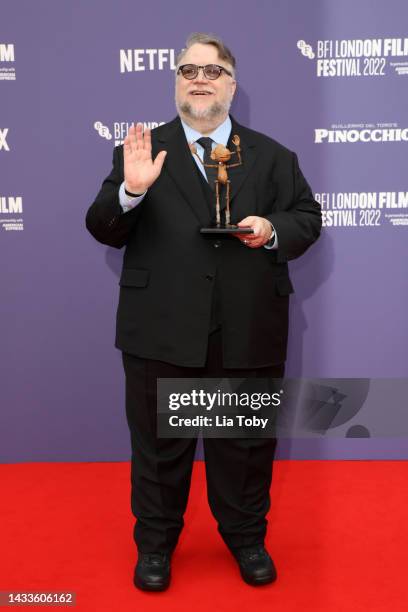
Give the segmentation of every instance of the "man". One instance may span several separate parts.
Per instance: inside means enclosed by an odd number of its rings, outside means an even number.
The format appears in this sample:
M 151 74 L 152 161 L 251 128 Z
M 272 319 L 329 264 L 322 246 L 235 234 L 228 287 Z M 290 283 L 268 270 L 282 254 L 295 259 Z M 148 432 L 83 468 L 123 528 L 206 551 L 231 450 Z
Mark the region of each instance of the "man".
M 179 117 L 151 132 L 140 125 L 131 127 L 122 147 L 115 148 L 112 170 L 87 214 L 87 228 L 98 241 L 117 248 L 125 247 L 117 321 L 116 346 L 122 351 L 126 382 L 126 409 L 132 444 L 132 510 L 137 520 L 134 533 L 139 555 L 134 577 L 135 585 L 144 590 L 164 590 L 169 585 L 171 557 L 183 525 L 183 515 L 186 508 L 196 441 L 191 439 L 159 439 L 156 433 L 156 382 L 158 377 L 283 377 L 286 354 L 289 294 L 293 291 L 286 262 L 301 255 L 320 235 L 321 212 L 298 166 L 296 155 L 266 136 L 239 125 L 228 113 L 236 87 L 234 58 L 219 38 L 204 34 L 191 35 L 177 61 L 175 99 Z M 204 439 L 209 504 L 218 524 L 219 531 L 238 563 L 244 581 L 254 585 L 270 583 L 277 577 L 274 565 L 264 546 L 275 439 Z M 233 136 L 239 136 L 243 164 L 231 169 L 231 222 L 253 230 L 253 234 L 235 234 L 222 238 L 203 236 L 198 230 L 214 222 L 214 179 L 210 155 L 217 143 L 234 151 Z

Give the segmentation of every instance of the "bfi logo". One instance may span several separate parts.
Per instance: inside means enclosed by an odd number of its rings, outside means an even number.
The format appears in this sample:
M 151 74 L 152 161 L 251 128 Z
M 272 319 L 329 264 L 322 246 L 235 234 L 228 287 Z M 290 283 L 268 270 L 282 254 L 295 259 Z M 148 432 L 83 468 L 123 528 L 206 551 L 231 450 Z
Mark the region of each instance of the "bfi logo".
M 15 62 L 14 44 L 6 44 L 0 43 L 0 62 Z

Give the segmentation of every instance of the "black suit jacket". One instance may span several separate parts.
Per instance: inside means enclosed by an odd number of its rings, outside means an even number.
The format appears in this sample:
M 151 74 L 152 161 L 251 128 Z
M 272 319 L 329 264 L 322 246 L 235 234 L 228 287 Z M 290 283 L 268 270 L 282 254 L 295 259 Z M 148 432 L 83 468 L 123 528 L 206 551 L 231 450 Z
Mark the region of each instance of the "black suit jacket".
M 221 239 L 200 235 L 199 230 L 210 223 L 210 209 L 180 121 L 176 119 L 152 131 L 153 157 L 161 150 L 168 151 L 161 175 L 150 188 L 141 204 L 125 214 L 119 203 L 118 191 L 123 179 L 123 146 L 116 147 L 113 156 L 113 168 L 87 214 L 86 223 L 88 230 L 101 243 L 120 248 L 126 245 L 120 282 L 120 296 L 117 314 L 116 346 L 123 351 L 142 357 L 160 360 L 184 366 L 201 366 L 205 364 L 213 294 L 216 289 L 222 318 L 224 366 L 228 368 L 248 368 L 280 363 L 286 359 L 289 294 L 293 292 L 286 262 L 301 255 L 319 237 L 322 212 L 299 168 L 296 155 L 269 137 L 241 126 L 232 119 L 232 134 L 239 134 L 241 141 L 243 167 L 232 179 L 231 220 L 236 223 L 249 215 L 267 217 L 277 231 L 279 250 L 251 249 L 232 236 Z

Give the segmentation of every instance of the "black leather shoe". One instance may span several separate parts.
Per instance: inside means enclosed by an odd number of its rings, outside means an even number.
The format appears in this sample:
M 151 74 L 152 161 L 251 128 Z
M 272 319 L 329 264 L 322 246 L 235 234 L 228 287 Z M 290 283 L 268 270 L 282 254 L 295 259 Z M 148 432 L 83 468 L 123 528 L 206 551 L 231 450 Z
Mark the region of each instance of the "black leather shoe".
M 140 589 L 150 591 L 162 591 L 167 589 L 170 583 L 170 555 L 162 553 L 139 553 L 134 575 L 134 585 Z
M 267 584 L 276 580 L 277 574 L 273 561 L 268 553 L 262 545 L 235 549 L 232 552 L 238 563 L 242 578 L 247 583 L 254 586 Z

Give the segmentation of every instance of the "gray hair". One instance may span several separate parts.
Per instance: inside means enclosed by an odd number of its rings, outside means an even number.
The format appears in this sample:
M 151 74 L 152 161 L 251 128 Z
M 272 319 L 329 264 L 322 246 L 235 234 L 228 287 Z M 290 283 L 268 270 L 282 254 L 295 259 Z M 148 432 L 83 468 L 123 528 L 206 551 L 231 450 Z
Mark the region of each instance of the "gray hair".
M 230 50 L 219 37 L 213 34 L 203 33 L 192 33 L 187 39 L 185 48 L 178 54 L 176 61 L 176 65 L 179 66 L 182 59 L 187 51 L 192 45 L 196 44 L 213 45 L 217 49 L 219 58 L 229 64 L 232 68 L 233 75 L 235 78 L 235 73 L 236 61 Z

